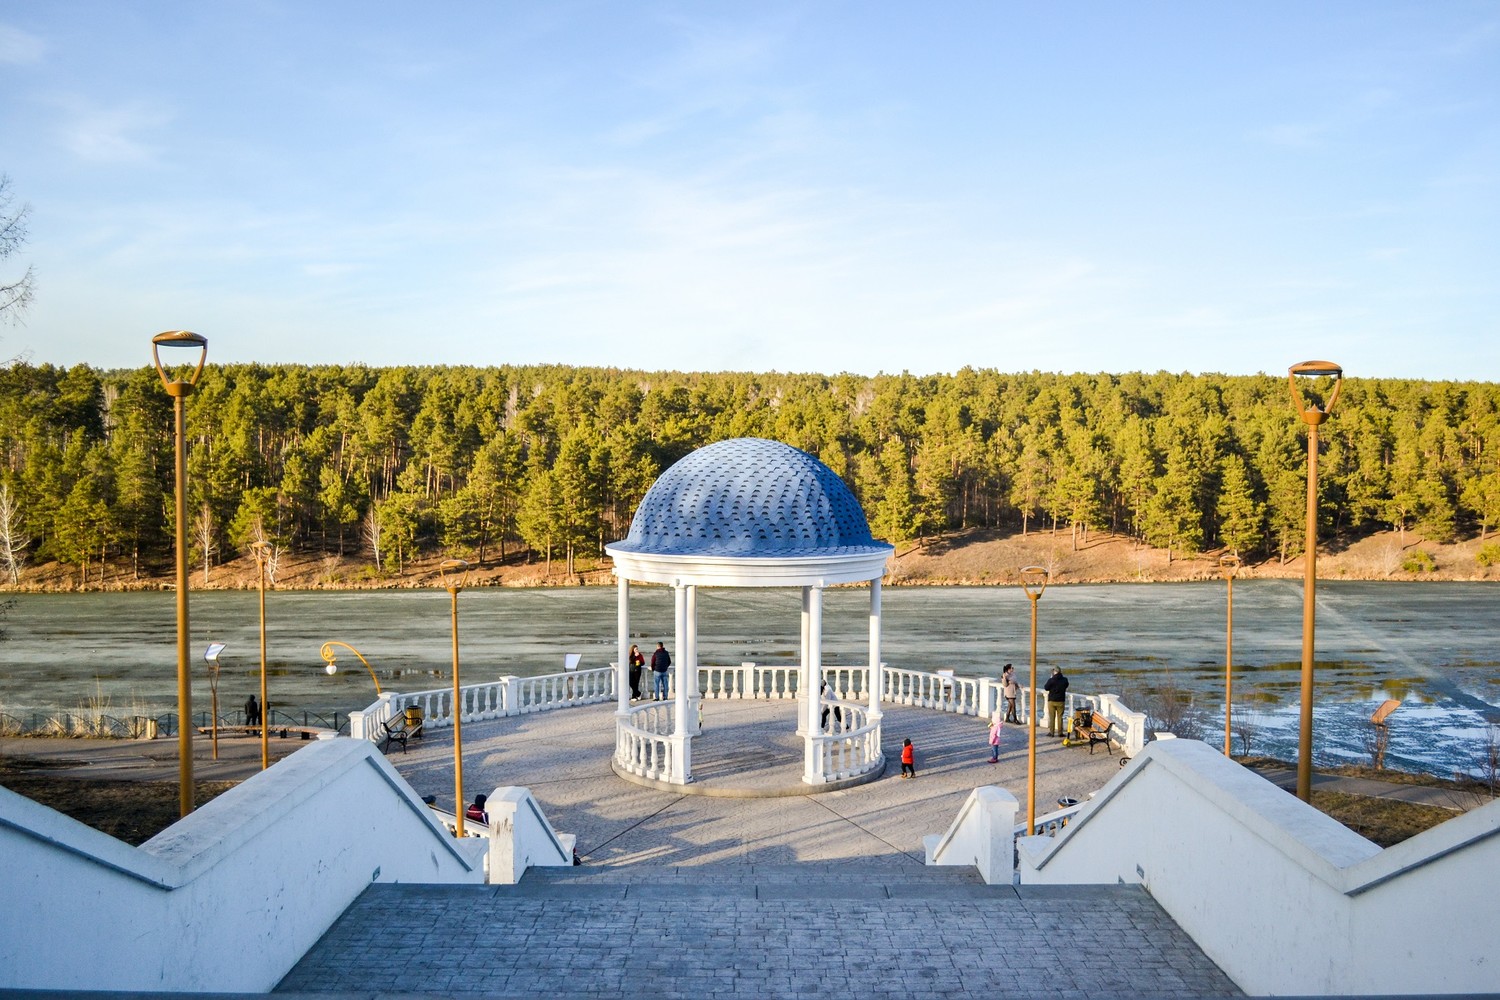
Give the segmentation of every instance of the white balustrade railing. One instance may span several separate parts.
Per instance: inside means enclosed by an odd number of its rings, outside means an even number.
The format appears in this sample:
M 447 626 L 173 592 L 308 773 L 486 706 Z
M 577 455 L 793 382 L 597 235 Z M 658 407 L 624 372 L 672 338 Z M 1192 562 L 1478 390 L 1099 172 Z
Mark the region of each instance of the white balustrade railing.
M 460 688 L 463 722 L 474 722 L 540 711 L 606 702 L 615 699 L 616 673 L 614 666 L 528 677 L 509 677 Z M 882 672 L 883 702 L 988 718 L 1003 707 L 998 681 L 990 678 L 957 676 L 954 672 L 913 670 L 884 666 Z M 788 700 L 797 698 L 801 669 L 795 665 L 763 665 L 746 661 L 738 666 L 699 666 L 699 692 L 704 700 Z M 351 736 L 378 742 L 385 736 L 382 724 L 410 707 L 420 708 L 426 726 L 440 728 L 452 724 L 452 688 L 406 693 L 388 693 L 364 710 L 351 713 Z M 1140 753 L 1147 741 L 1147 717 L 1126 707 L 1115 694 L 1067 695 L 1067 719 L 1086 704 L 1115 723 L 1115 741 L 1128 756 Z M 868 665 L 825 666 L 825 701 L 867 710 L 870 676 Z M 1023 723 L 1030 719 L 1030 689 L 1022 686 L 1016 708 Z M 628 723 L 654 739 L 670 735 L 670 719 L 660 727 Z M 661 754 L 631 751 L 630 760 L 658 759 Z M 852 739 L 857 727 L 844 726 L 840 735 Z M 638 716 L 632 713 L 630 719 L 655 720 L 655 715 Z M 636 709 L 670 705 L 653 701 Z
M 666 781 L 673 777 L 675 720 L 674 705 L 670 702 L 652 702 L 631 708 L 624 718 L 618 720 L 615 761 L 620 768 L 648 779 Z
M 894 704 L 986 717 L 994 711 L 996 706 L 992 689 L 998 690 L 996 682 L 987 678 L 969 678 L 956 676 L 952 671 L 925 671 L 886 667 L 882 671 L 884 682 L 882 700 Z
M 494 681 L 460 687 L 460 719 L 464 724 L 552 709 L 579 706 L 609 701 L 615 697 L 615 672 L 612 666 L 581 671 L 572 671 L 527 677 L 506 676 Z M 351 713 L 351 736 L 380 743 L 385 734 L 382 725 L 410 708 L 420 709 L 424 727 L 441 728 L 453 725 L 453 691 L 450 687 L 407 693 L 386 693 L 374 704 L 361 711 Z
M 815 772 L 828 781 L 844 780 L 865 774 L 880 766 L 883 760 L 879 727 L 870 722 L 867 705 L 833 699 L 824 699 L 821 735 L 814 736 L 811 741 L 819 762 Z

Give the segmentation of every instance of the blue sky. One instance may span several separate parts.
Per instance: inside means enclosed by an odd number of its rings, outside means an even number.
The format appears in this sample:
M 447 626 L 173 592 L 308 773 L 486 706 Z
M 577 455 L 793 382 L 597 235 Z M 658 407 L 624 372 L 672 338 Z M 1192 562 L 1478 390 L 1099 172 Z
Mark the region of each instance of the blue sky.
M 665 3 L 140 3 L 9 0 L 0 7 L 0 169 L 32 211 L 25 259 L 38 274 L 37 300 L 20 325 L 0 326 L 0 356 L 111 367 L 148 364 L 153 333 L 183 327 L 207 336 L 211 361 L 498 364 L 550 362 L 659 369 L 930 373 L 958 370 L 1277 372 L 1310 357 L 1337 361 L 1350 376 L 1500 379 L 1500 6 L 1493 2 Z

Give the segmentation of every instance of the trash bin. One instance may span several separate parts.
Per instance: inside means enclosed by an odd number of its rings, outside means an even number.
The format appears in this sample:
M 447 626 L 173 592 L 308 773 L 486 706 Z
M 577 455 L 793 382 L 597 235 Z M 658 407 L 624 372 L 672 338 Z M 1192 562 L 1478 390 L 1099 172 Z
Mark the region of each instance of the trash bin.
M 421 738 L 424 715 L 423 707 L 417 706 L 408 706 L 403 712 L 405 724 L 411 735 Z
M 154 717 L 145 719 L 144 738 L 150 740 L 154 740 L 158 738 L 158 721 Z

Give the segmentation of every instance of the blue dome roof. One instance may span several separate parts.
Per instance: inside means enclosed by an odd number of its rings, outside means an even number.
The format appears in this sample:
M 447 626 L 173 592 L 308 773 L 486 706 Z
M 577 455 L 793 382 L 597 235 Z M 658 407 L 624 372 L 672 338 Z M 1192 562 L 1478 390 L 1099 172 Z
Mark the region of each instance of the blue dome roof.
M 750 557 L 864 554 L 890 550 L 890 545 L 873 541 L 864 512 L 842 480 L 828 467 L 808 453 L 779 442 L 755 438 L 738 438 L 707 445 L 675 463 L 656 480 L 637 510 L 626 539 L 608 547 L 623 553 Z

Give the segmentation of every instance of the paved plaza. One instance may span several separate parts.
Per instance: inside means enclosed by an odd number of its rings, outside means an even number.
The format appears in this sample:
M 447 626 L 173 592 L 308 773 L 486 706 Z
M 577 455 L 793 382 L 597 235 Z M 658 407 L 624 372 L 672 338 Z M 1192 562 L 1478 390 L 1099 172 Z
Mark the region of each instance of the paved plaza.
M 886 706 L 883 733 L 888 764 L 881 779 L 849 789 L 811 794 L 802 780 L 802 739 L 797 737 L 794 701 L 706 701 L 703 734 L 693 742 L 694 790 L 751 791 L 765 798 L 719 798 L 639 785 L 615 775 L 610 765 L 614 740 L 614 704 L 531 714 L 463 727 L 466 797 L 508 784 L 529 787 L 558 831 L 577 835 L 579 852 L 590 865 L 646 864 L 660 866 L 855 861 L 922 866 L 924 835 L 945 832 L 970 792 L 980 784 L 1000 785 L 1017 797 L 1024 817 L 1026 793 L 1026 734 L 1023 725 L 1005 728 L 1000 764 L 989 765 L 988 725 L 980 719 L 923 709 Z M 1084 798 L 1118 771 L 1119 758 L 1042 736 L 1038 737 L 1038 816 L 1054 810 L 1060 797 Z M 419 793 L 437 795 L 439 806 L 450 806 L 453 796 L 452 729 L 437 729 L 404 754 L 394 747 L 390 760 Z M 899 778 L 899 746 L 906 737 L 917 747 L 917 779 Z
M 924 1000 L 957 996 L 1097 998 L 1102 993 L 1160 997 L 1237 996 L 1234 986 L 1139 887 L 986 887 L 972 868 L 926 868 L 921 837 L 945 831 L 974 786 L 997 783 L 1025 800 L 1026 744 L 1023 726 L 1006 730 L 1001 764 L 989 765 L 986 724 L 974 718 L 910 708 L 887 708 L 884 749 L 893 762 L 880 780 L 840 791 L 805 795 L 794 702 L 708 702 L 703 736 L 694 742 L 694 774 L 734 798 L 644 787 L 612 772 L 614 705 L 549 712 L 464 727 L 466 795 L 510 784 L 529 786 L 558 831 L 576 834 L 585 865 L 570 869 L 532 869 L 517 886 L 464 887 L 376 885 L 367 890 L 279 986 L 277 993 L 523 997 L 757 997 L 874 995 Z M 1084 797 L 1117 772 L 1119 758 L 1042 738 L 1038 748 L 1039 814 L 1063 796 Z M 438 730 L 391 759 L 418 791 L 452 802 L 452 730 Z M 918 748 L 917 780 L 900 779 L 895 750 L 909 736 Z

